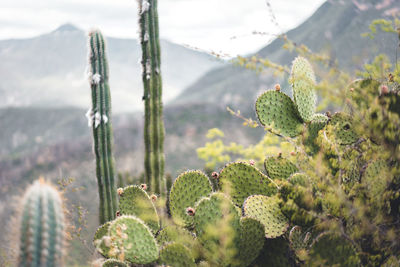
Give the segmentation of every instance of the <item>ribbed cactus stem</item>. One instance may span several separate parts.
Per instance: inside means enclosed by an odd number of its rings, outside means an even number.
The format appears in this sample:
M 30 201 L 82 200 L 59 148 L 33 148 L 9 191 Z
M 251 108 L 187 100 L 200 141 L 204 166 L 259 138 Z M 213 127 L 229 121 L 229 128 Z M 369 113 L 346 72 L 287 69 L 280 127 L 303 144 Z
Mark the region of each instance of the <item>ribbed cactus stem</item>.
M 64 214 L 61 197 L 58 191 L 50 185 L 44 182 L 44 180 L 38 180 L 31 186 L 27 190 L 22 200 L 20 223 L 19 247 L 18 266 L 22 267 L 63 266 L 62 257 L 63 259 L 65 237 L 64 236 L 65 225 L 64 220 Z
M 144 88 L 145 114 L 144 134 L 145 148 L 145 172 L 147 182 L 154 193 L 159 194 L 165 190 L 165 181 L 163 184 L 164 166 L 165 161 L 163 152 L 164 134 L 164 128 L 162 114 L 162 82 L 160 68 L 160 50 L 159 31 L 157 9 L 157 0 L 139 0 L 139 17 L 140 39 L 142 51 L 142 77 Z
M 92 96 L 92 106 L 87 115 L 89 120 L 89 124 L 93 129 L 94 152 L 96 159 L 96 173 L 98 184 L 100 204 L 99 216 L 100 218 L 100 223 L 104 223 L 115 218 L 115 214 L 117 210 L 116 190 L 114 178 L 114 160 L 112 151 L 113 141 L 113 137 L 111 123 L 111 101 L 110 90 L 108 80 L 109 75 L 108 70 L 108 63 L 106 54 L 105 41 L 99 30 L 93 30 L 89 32 L 88 43 L 88 73 Z

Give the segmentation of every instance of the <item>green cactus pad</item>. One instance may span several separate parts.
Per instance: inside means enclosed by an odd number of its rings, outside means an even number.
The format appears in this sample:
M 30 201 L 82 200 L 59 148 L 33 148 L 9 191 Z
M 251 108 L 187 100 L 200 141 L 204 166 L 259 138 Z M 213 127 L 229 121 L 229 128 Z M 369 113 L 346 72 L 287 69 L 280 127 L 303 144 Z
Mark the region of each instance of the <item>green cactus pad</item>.
M 289 234 L 289 241 L 291 249 L 294 251 L 297 257 L 300 261 L 305 261 L 307 257 L 307 250 L 309 247 L 311 243 L 312 239 L 311 240 L 311 235 L 309 232 L 305 233 L 303 233 L 301 227 L 299 226 L 294 226 L 291 230 Z
M 258 118 L 260 122 L 263 126 L 272 128 L 272 132 L 285 136 L 292 137 L 298 136 L 302 132 L 303 126 L 302 121 L 295 105 L 289 96 L 279 91 L 269 90 L 257 98 L 256 105 L 256 111 Z
M 293 185 L 307 186 L 308 182 L 309 184 L 310 179 L 306 174 L 302 173 L 293 173 L 288 179 L 289 182 Z
M 366 169 L 362 178 L 362 183 L 367 189 L 368 195 L 372 198 L 377 198 L 382 196 L 387 186 L 387 182 L 386 178 L 387 168 L 385 161 L 381 160 L 376 160 L 370 163 L 369 163 Z
M 312 246 L 310 250 L 310 257 L 308 265 L 309 266 L 360 266 L 360 262 L 358 257 L 354 248 L 349 241 L 336 235 L 327 233 L 323 233 L 317 237 Z
M 124 215 L 112 221 L 109 230 L 110 241 L 111 243 L 109 253 L 110 257 L 121 259 L 131 262 L 131 263 L 144 264 L 150 263 L 158 259 L 158 247 L 155 239 L 152 234 L 150 229 L 139 219 L 133 216 L 128 215 Z
M 133 215 L 142 220 L 148 225 L 154 234 L 158 231 L 160 227 L 159 218 L 155 208 L 152 201 L 148 195 L 141 187 L 137 186 L 128 186 L 124 188 L 123 187 L 123 191 L 120 195 L 119 202 L 119 208 L 122 215 Z
M 322 114 L 314 114 L 312 119 L 310 123 L 308 125 L 307 130 L 304 137 L 303 142 L 306 147 L 308 153 L 314 154 L 315 153 L 319 150 L 319 147 L 316 143 L 316 139 L 320 130 L 324 128 L 324 127 L 327 123 L 329 119 L 326 115 Z
M 353 128 L 353 122 L 350 116 L 350 115 L 344 113 L 338 112 L 332 116 L 330 120 L 329 125 L 332 125 L 333 129 L 333 133 L 332 134 L 335 138 L 335 142 L 341 145 L 348 145 L 354 143 L 358 140 L 358 137 Z
M 279 200 L 276 196 L 270 197 L 265 196 L 261 195 L 254 195 L 247 198 L 245 202 L 243 207 L 243 211 L 244 215 L 248 217 L 253 218 L 259 221 L 264 225 L 265 229 L 265 236 L 268 238 L 274 238 L 278 237 L 282 235 L 286 232 L 289 225 L 288 220 L 282 213 L 279 206 Z
M 273 179 L 284 180 L 288 178 L 294 173 L 298 171 L 297 167 L 287 159 L 282 157 L 280 154 L 279 156 L 271 157 L 267 157 L 264 162 L 264 165 L 267 175 Z
M 240 207 L 242 206 L 245 199 L 251 195 L 260 194 L 269 196 L 275 194 L 277 191 L 277 186 L 266 176 L 253 166 L 247 163 L 241 162 L 237 162 L 235 163 L 231 163 L 226 165 L 224 169 L 220 172 L 219 179 L 220 186 L 224 192 L 229 193 L 233 202 Z
M 171 189 L 169 197 L 169 202 L 171 214 L 173 219 L 176 224 L 185 226 L 190 227 L 193 225 L 193 217 L 187 215 L 186 210 L 189 207 L 194 207 L 196 202 L 202 198 L 208 196 L 212 191 L 212 187 L 208 178 L 205 174 L 199 171 L 187 171 L 179 176 L 175 181 Z
M 125 262 L 114 259 L 109 259 L 105 261 L 102 265 L 102 267 L 128 267 L 128 266 Z
M 192 255 L 189 249 L 183 245 L 174 242 L 172 243 L 166 244 L 160 251 L 159 263 L 164 265 L 178 267 L 192 267 L 196 266 L 195 261 L 192 257 Z
M 94 243 L 93 241 L 94 246 L 100 254 L 101 254 L 105 257 L 108 257 L 109 249 L 110 248 L 106 246 L 103 238 L 108 235 L 109 228 L 110 226 L 110 222 L 107 222 L 99 227 L 96 232 L 94 236 Z
M 292 85 L 293 89 L 293 95 L 295 104 L 302 119 L 306 122 L 311 121 L 315 112 L 316 108 L 315 78 L 314 72 L 309 62 L 305 58 L 301 57 L 297 57 L 292 63 L 292 67 L 290 81 Z
M 239 248 L 239 258 L 240 266 L 248 266 L 256 259 L 263 247 L 265 239 L 264 234 L 264 226 L 258 221 L 254 219 L 246 217 L 242 217 L 240 221 L 241 225 L 240 239 Z
M 287 241 L 282 237 L 274 239 L 266 239 L 264 246 L 259 256 L 255 261 L 253 265 L 255 267 L 283 267 L 294 266 L 293 261 L 290 256 L 290 249 Z

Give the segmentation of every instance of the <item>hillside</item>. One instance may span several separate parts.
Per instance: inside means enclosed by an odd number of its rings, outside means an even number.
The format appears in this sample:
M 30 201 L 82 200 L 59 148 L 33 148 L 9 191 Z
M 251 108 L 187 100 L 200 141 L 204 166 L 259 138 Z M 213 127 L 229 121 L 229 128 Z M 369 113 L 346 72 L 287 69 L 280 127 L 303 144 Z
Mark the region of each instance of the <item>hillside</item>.
M 369 31 L 368 27 L 373 20 L 379 18 L 390 18 L 392 12 L 400 12 L 400 0 L 390 0 L 384 1 L 366 0 L 362 1 L 348 0 L 331 0 L 326 2 L 308 19 L 296 28 L 287 32 L 288 38 L 299 44 L 304 44 L 317 53 L 322 51 L 330 55 L 333 60 L 337 61 L 343 69 L 357 69 L 380 53 L 385 53 L 395 59 L 397 43 L 395 35 L 391 37 L 386 34 L 380 34 L 373 40 L 360 35 Z M 231 105 L 232 107 L 252 113 L 253 101 L 259 93 L 279 82 L 284 86 L 283 90 L 287 89 L 287 79 L 279 80 L 269 72 L 258 74 L 252 71 L 233 66 L 225 66 L 209 72 L 180 94 L 172 103 L 205 103 L 222 106 Z M 277 39 L 256 53 L 257 56 L 267 58 L 273 62 L 289 65 L 296 55 L 282 48 L 283 43 L 282 39 Z
M 29 39 L 0 40 L 0 77 L 4 77 L 0 86 L 0 107 L 12 106 L 17 107 L 64 107 L 69 106 L 87 109 L 90 102 L 88 84 L 84 74 L 86 66 L 86 33 L 72 25 L 67 24 L 60 27 L 53 32 Z M 141 56 L 140 47 L 136 40 L 130 39 L 107 38 L 110 70 L 110 84 L 113 91 L 113 104 L 115 112 L 129 112 L 142 110 L 142 100 L 141 68 L 138 61 Z M 210 69 L 224 64 L 204 53 L 198 52 L 162 39 L 162 68 L 164 83 L 164 102 L 170 100 Z

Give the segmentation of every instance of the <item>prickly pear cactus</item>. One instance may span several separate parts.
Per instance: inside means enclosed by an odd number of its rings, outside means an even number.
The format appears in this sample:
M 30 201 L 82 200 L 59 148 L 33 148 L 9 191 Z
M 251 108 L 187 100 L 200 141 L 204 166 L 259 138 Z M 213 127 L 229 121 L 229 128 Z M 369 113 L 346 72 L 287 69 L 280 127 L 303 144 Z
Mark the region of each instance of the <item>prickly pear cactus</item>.
M 108 255 L 110 247 L 106 245 L 108 236 L 108 231 L 111 223 L 109 222 L 107 222 L 99 227 L 96 231 L 95 236 L 94 234 L 94 239 L 93 243 L 95 248 L 96 246 L 97 251 L 105 257 L 109 257 Z
M 289 182 L 293 185 L 307 186 L 309 183 L 310 179 L 306 174 L 302 173 L 293 173 L 288 179 Z
M 312 118 L 310 123 L 308 124 L 306 133 L 305 134 L 303 139 L 303 143 L 306 147 L 307 152 L 311 154 L 317 153 L 316 152 L 320 149 L 316 141 L 319 131 L 324 128 L 324 127 L 327 123 L 329 119 L 326 115 L 322 114 L 314 114 Z
M 141 220 L 133 216 L 125 215 L 118 218 L 111 222 L 108 233 L 109 240 L 105 244 L 110 245 L 109 256 L 120 260 L 138 264 L 145 264 L 157 261 L 159 253 L 157 243 L 150 230 Z
M 243 211 L 244 215 L 248 217 L 253 218 L 259 221 L 264 225 L 265 229 L 265 236 L 268 238 L 274 238 L 278 237 L 282 235 L 287 231 L 289 224 L 288 220 L 282 213 L 279 206 L 279 200 L 276 196 L 270 197 L 265 196 L 261 195 L 254 195 L 247 198 L 243 206 Z
M 287 159 L 283 158 L 281 154 L 277 155 L 279 156 L 273 157 L 267 157 L 264 162 L 264 165 L 267 175 L 273 179 L 284 180 L 288 178 L 294 173 L 298 171 L 297 167 Z
M 119 207 L 121 215 L 133 215 L 142 220 L 149 226 L 153 233 L 153 234 L 157 233 L 160 228 L 159 218 L 156 210 L 152 201 L 146 192 L 139 186 L 129 186 L 127 187 L 118 189 L 119 199 Z
M 372 198 L 377 198 L 381 197 L 384 193 L 387 186 L 387 180 L 388 172 L 386 164 L 383 160 L 376 160 L 371 162 L 370 162 L 365 170 L 364 174 L 362 178 L 362 184 L 366 187 L 368 195 Z
M 311 240 L 311 235 L 309 232 L 305 233 L 304 234 L 300 226 L 294 226 L 291 230 L 289 234 L 289 241 L 291 249 L 293 250 L 299 260 L 303 262 L 307 259 L 308 253 L 307 251 L 311 244 L 312 238 Z
M 50 185 L 41 179 L 34 182 L 26 191 L 22 200 L 21 207 L 19 241 L 19 245 L 18 266 L 40 267 L 43 266 L 63 266 L 63 256 L 65 244 L 65 239 L 64 234 L 65 229 L 64 214 L 60 193 Z
M 179 227 L 174 225 L 171 225 L 164 228 L 158 233 L 157 237 L 157 241 L 160 246 L 163 246 L 169 243 L 173 242 L 181 244 L 188 248 L 192 254 L 192 256 L 194 259 L 198 258 L 198 249 L 197 249 L 199 245 L 196 238 L 195 238 L 193 234 L 184 228 Z
M 294 101 L 300 115 L 304 122 L 308 122 L 312 120 L 316 109 L 316 94 L 314 89 L 315 87 L 315 77 L 314 72 L 309 62 L 305 58 L 301 57 L 297 57 L 292 64 L 292 68 L 291 72 L 290 83 L 292 84 Z
M 266 176 L 253 166 L 247 163 L 241 162 L 234 162 L 226 165 L 219 175 L 219 181 L 220 187 L 223 191 L 228 193 L 235 204 L 240 207 L 242 206 L 245 199 L 251 195 L 260 194 L 269 196 L 275 194 L 277 191 L 277 186 Z
M 183 245 L 178 243 L 173 242 L 165 245 L 164 245 L 160 251 L 160 254 L 159 263 L 164 265 L 178 267 L 195 267 L 196 265 L 191 253 L 189 249 Z
M 199 171 L 187 171 L 179 176 L 177 178 L 172 186 L 169 197 L 169 202 L 171 214 L 173 219 L 176 224 L 189 227 L 193 225 L 193 217 L 188 215 L 186 211 L 188 207 L 194 207 L 197 201 L 204 197 L 208 196 L 212 191 L 212 187 L 210 182 L 207 176 L 203 173 Z
M 266 127 L 271 128 L 271 131 L 277 134 L 290 137 L 294 137 L 301 134 L 303 127 L 303 122 L 296 107 L 291 98 L 282 92 L 278 91 L 270 90 L 258 97 L 256 104 L 256 112 L 259 120 L 262 125 Z

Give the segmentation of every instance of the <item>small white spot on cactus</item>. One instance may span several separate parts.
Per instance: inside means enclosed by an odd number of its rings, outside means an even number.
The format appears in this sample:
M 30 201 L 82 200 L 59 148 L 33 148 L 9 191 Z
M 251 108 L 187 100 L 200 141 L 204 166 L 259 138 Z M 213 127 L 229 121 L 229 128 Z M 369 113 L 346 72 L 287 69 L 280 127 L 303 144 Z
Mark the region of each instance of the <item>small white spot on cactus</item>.
M 142 14 L 148 11 L 150 7 L 150 3 L 146 0 L 143 0 L 142 3 L 142 7 L 141 14 Z
M 160 72 L 160 71 L 158 67 L 156 67 L 155 71 L 158 75 Z
M 147 60 L 146 63 L 146 74 L 150 74 L 151 72 L 151 65 L 150 60 Z
M 100 124 L 101 120 L 101 116 L 99 112 L 96 112 L 95 117 L 94 115 L 95 127 L 96 129 Z
M 103 238 L 104 244 L 106 247 L 110 247 L 111 245 L 111 238 L 108 236 L 104 236 Z
M 104 114 L 103 113 L 102 119 L 105 125 L 108 121 L 108 117 Z
M 147 74 L 146 77 L 147 80 L 150 80 L 150 76 L 151 78 L 150 74 Z
M 149 35 L 147 32 L 144 34 L 143 41 L 146 42 L 149 40 Z
M 99 84 L 101 79 L 101 75 L 97 73 L 93 75 L 92 78 L 94 84 Z
M 93 112 L 91 108 L 86 112 L 86 114 L 85 115 L 88 121 L 88 127 L 91 127 L 93 123 Z

